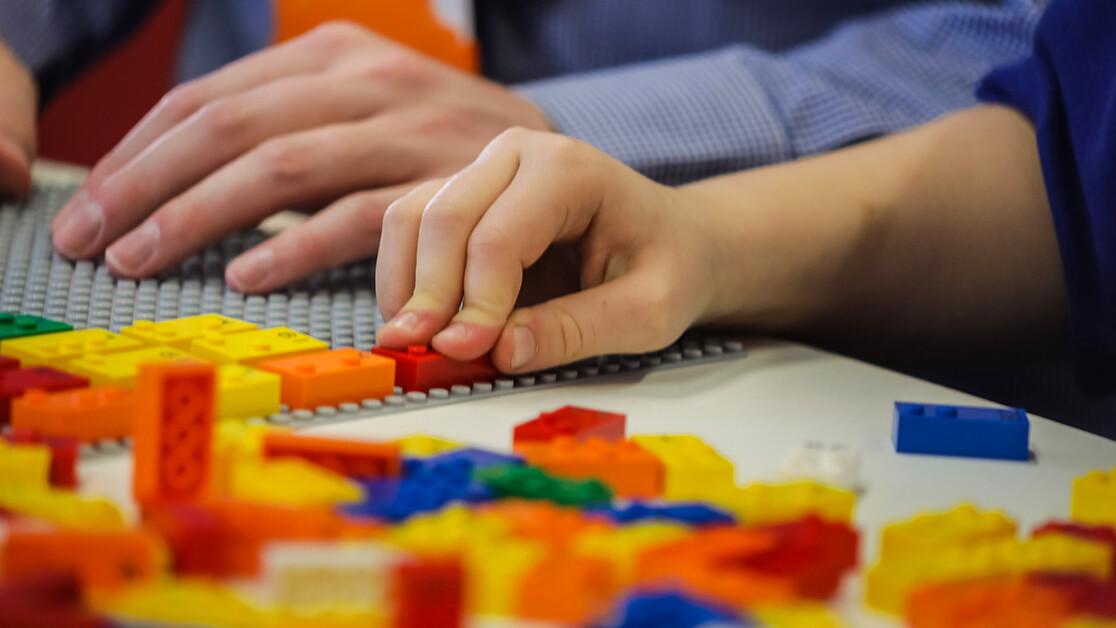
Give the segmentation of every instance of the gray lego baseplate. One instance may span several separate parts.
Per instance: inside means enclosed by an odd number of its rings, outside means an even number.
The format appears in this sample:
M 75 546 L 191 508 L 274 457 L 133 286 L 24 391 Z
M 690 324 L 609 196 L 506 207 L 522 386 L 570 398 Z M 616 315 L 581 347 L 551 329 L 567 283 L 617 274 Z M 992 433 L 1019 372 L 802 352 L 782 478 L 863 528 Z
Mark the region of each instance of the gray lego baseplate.
M 229 289 L 223 280 L 226 263 L 270 236 L 258 230 L 236 234 L 194 255 L 180 266 L 157 277 L 135 281 L 113 277 L 102 261 L 71 261 L 53 252 L 49 224 L 61 206 L 76 191 L 76 183 L 39 181 L 28 199 L 0 204 L 0 311 L 41 316 L 68 323 L 76 329 L 101 328 L 117 332 L 138 320 L 161 321 L 213 312 L 251 322 L 263 328 L 286 326 L 329 343 L 331 348 L 354 347 L 365 350 L 375 345 L 376 329 L 383 323 L 375 299 L 373 260 L 361 261 L 318 274 L 286 288 L 264 295 L 245 295 Z M 607 356 L 543 372 L 462 386 L 396 395 L 310 410 L 289 411 L 248 420 L 299 427 L 341 420 L 367 417 L 617 375 L 736 358 L 745 355 L 742 342 L 690 335 L 669 348 L 641 355 Z M 86 448 L 86 454 L 121 452 L 126 444 L 113 441 Z

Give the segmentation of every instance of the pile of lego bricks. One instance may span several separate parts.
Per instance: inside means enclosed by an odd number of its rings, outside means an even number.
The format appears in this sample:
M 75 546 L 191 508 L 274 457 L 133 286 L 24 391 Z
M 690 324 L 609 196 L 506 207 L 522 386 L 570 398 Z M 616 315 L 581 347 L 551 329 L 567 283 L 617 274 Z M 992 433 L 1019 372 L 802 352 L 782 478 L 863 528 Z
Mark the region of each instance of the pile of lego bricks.
M 124 451 L 128 436 L 139 364 L 183 360 L 208 361 L 218 366 L 218 419 L 298 427 L 384 414 L 571 383 L 613 374 L 645 371 L 741 357 L 745 354 L 741 342 L 710 339 L 686 342 L 643 356 L 615 356 L 585 361 L 549 371 L 509 378 L 497 372 L 485 357 L 469 363 L 455 362 L 418 345 L 401 352 L 374 347 L 371 352 L 348 348 L 330 350 L 326 342 L 288 328 L 258 329 L 255 324 L 212 313 L 160 322 L 138 321 L 116 333 L 101 329 L 73 330 L 68 324 L 35 316 L 0 313 L 0 358 L 10 370 L 0 382 L 0 425 L 33 428 L 46 435 L 79 438 L 86 456 Z M 44 392 L 72 389 L 68 396 L 44 397 Z

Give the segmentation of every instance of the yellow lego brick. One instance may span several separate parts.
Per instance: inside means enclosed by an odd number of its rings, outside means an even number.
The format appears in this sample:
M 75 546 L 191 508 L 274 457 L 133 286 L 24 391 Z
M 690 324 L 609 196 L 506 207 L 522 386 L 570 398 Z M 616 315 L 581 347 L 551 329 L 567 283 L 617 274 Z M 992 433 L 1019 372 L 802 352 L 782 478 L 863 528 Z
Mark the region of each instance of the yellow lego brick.
M 0 347 L 0 354 L 19 359 L 22 367 L 41 366 L 48 366 L 64 370 L 67 363 L 75 358 L 91 353 L 108 354 L 139 349 L 143 347 L 139 341 L 121 336 L 102 329 L 86 329 L 12 339 L 4 342 Z
M 226 335 L 211 335 L 196 339 L 191 344 L 191 353 L 206 360 L 219 364 L 240 364 L 248 366 L 254 366 L 263 361 L 300 355 L 328 350 L 328 343 L 284 327 L 279 327 Z
M 117 593 L 98 595 L 91 600 L 92 607 L 99 612 L 135 624 L 159 623 L 168 625 L 233 626 L 240 628 L 282 628 L 287 625 L 280 613 L 257 604 L 222 583 L 206 579 L 179 579 L 167 578 L 138 586 L 127 588 Z
M 115 505 L 104 499 L 84 497 L 69 491 L 29 486 L 11 485 L 0 482 L 0 508 L 15 513 L 43 520 L 64 527 L 98 529 L 123 527 L 124 523 L 120 512 Z
M 1093 471 L 1075 480 L 1073 485 L 1071 507 L 1071 519 L 1086 524 L 1116 526 L 1116 467 L 1109 472 Z
M 38 445 L 9 445 L 0 439 L 0 485 L 24 486 L 48 491 L 51 454 L 49 447 Z
M 732 463 L 695 435 L 643 435 L 631 437 L 635 442 L 656 456 L 663 462 L 665 475 L 663 497 L 667 499 L 707 499 L 734 487 L 734 469 Z
M 515 614 L 520 582 L 548 554 L 542 543 L 510 539 L 501 542 L 488 544 L 482 543 L 470 545 L 465 552 L 464 560 L 468 584 L 466 606 L 470 614 L 511 617 Z
M 797 603 L 791 604 L 759 608 L 751 610 L 750 614 L 768 628 L 846 628 L 829 608 L 819 603 Z
M 755 483 L 742 488 L 734 488 L 712 495 L 707 499 L 733 511 L 740 521 L 749 525 L 762 525 L 796 521 L 811 513 L 828 521 L 851 522 L 857 498 L 853 492 L 812 482 L 791 482 L 779 484 L 769 484 Z
M 277 374 L 237 364 L 227 364 L 217 369 L 217 377 L 218 419 L 245 419 L 251 417 L 265 417 L 280 411 L 281 377 Z
M 909 556 L 938 552 L 947 548 L 1000 539 L 1013 539 L 1016 534 L 1016 523 L 999 511 L 980 511 L 970 504 L 961 504 L 947 512 L 921 514 L 908 521 L 888 525 L 881 532 L 880 561 L 887 561 Z
M 865 576 L 865 589 L 866 602 L 870 607 L 898 615 L 903 611 L 908 595 L 917 587 L 934 583 L 997 576 L 1025 574 L 1031 572 L 1081 573 L 1105 579 L 1111 570 L 1112 549 L 1105 544 L 1059 534 L 1049 534 L 1023 541 L 1012 539 L 998 539 L 961 546 L 956 546 L 937 552 L 878 563 Z
M 576 554 L 608 559 L 614 566 L 616 576 L 621 584 L 633 583 L 639 555 L 646 550 L 680 539 L 691 534 L 690 528 L 684 524 L 669 522 L 645 521 L 606 530 L 594 530 L 581 535 L 576 540 Z
M 459 554 L 470 546 L 481 544 L 495 544 L 508 538 L 511 527 L 502 517 L 476 514 L 464 506 L 454 505 L 433 513 L 417 515 L 390 529 L 384 539 L 389 545 L 412 552 L 424 554 Z
M 172 347 L 148 347 L 135 350 L 112 353 L 89 353 L 73 359 L 65 367 L 66 371 L 88 378 L 93 386 L 117 386 L 130 389 L 135 388 L 136 378 L 140 364 L 161 363 L 183 360 L 194 362 L 201 362 L 196 357 Z
M 359 485 L 340 475 L 299 459 L 286 458 L 274 460 L 245 462 L 233 465 L 229 471 L 228 493 L 230 497 L 254 502 L 296 507 L 329 506 L 345 502 L 355 502 L 363 499 L 363 492 Z
M 251 323 L 211 313 L 195 316 L 158 322 L 137 319 L 132 326 L 121 329 L 121 334 L 139 341 L 148 346 L 170 346 L 183 351 L 189 351 L 191 343 L 195 340 L 209 335 L 221 335 L 256 330 L 257 326 Z
M 402 455 L 416 457 L 428 457 L 465 447 L 461 443 L 426 435 L 418 434 L 409 436 L 391 441 L 395 444 L 399 444 Z

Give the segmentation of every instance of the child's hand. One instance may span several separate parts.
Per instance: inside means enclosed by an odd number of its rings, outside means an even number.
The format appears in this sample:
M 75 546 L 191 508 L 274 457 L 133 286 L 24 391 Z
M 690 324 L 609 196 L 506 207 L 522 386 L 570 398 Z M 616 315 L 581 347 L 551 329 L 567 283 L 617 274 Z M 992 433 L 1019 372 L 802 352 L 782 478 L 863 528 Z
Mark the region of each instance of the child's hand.
M 469 167 L 447 180 L 429 182 L 392 204 L 385 215 L 376 274 L 377 294 L 384 316 L 391 319 L 377 335 L 385 347 L 432 342 L 435 349 L 456 359 L 472 359 L 491 350 L 495 366 L 506 372 L 532 371 L 600 354 L 642 352 L 666 346 L 713 307 L 718 261 L 706 212 L 687 191 L 656 184 L 586 144 L 558 135 L 512 128 L 494 140 Z M 580 291 L 516 310 L 526 270 L 536 264 L 552 244 L 571 243 L 580 255 Z

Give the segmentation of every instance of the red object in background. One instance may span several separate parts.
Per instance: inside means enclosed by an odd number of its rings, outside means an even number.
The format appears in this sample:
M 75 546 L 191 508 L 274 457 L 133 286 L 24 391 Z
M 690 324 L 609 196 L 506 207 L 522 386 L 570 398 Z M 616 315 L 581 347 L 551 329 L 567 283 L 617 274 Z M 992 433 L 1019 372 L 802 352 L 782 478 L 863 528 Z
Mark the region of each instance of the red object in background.
M 78 80 L 61 91 L 41 116 L 39 122 L 39 154 L 43 157 L 90 166 L 114 146 L 147 111 L 152 108 L 172 85 L 179 43 L 189 0 L 166 0 L 152 14 L 137 33 L 95 65 Z
M 577 441 L 585 441 L 595 437 L 610 441 L 622 441 L 625 435 L 626 415 L 601 411 L 573 406 L 565 406 L 552 412 L 542 413 L 536 418 L 515 427 L 513 434 L 513 443 L 516 444 L 555 440 L 560 437 L 570 437 Z
M 405 392 L 419 391 L 426 392 L 433 388 L 449 388 L 454 385 L 470 385 L 479 381 L 489 381 L 498 373 L 487 355 L 465 362 L 452 360 L 422 345 L 410 345 L 405 352 L 379 347 L 373 347 L 370 352 L 396 360 L 395 385 L 402 387 Z

